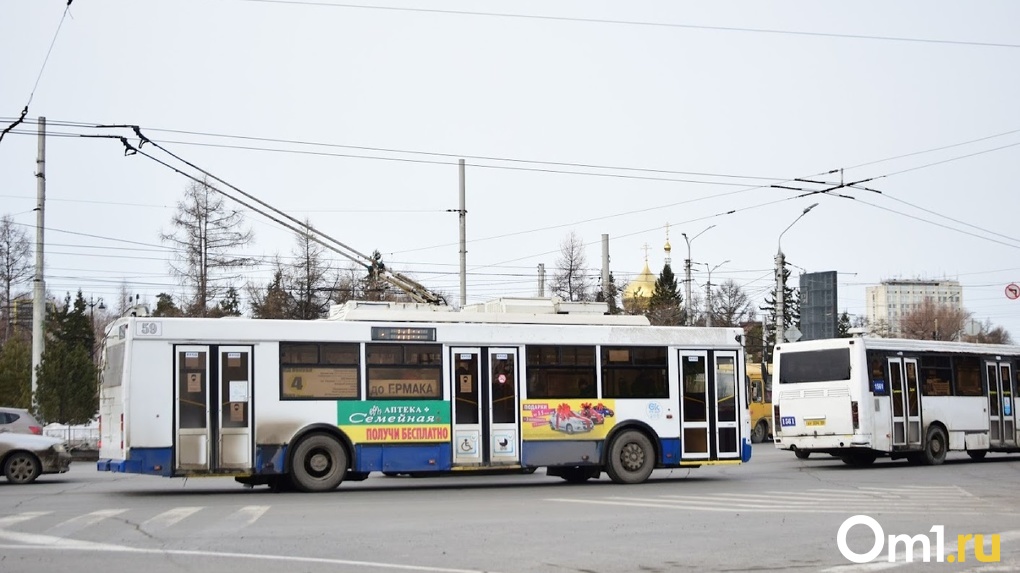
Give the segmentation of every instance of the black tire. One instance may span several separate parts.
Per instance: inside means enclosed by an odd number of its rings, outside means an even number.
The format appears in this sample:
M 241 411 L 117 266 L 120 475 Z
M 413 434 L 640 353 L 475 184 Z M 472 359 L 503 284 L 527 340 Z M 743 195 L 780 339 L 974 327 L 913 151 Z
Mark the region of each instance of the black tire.
M 760 420 L 752 430 L 751 437 L 752 443 L 760 443 L 764 442 L 768 434 L 768 424 L 764 420 Z
M 616 483 L 633 484 L 643 482 L 647 480 L 655 466 L 655 450 L 649 438 L 639 431 L 633 430 L 626 430 L 614 438 L 610 446 L 606 469 L 607 474 Z
M 320 492 L 331 491 L 340 485 L 347 470 L 348 460 L 346 450 L 336 439 L 324 434 L 312 434 L 301 440 L 293 450 L 290 478 L 293 484 L 298 490 L 306 492 Z
M 795 456 L 800 459 L 808 459 L 810 455 L 810 452 L 799 450 L 794 450 Z
M 976 461 L 983 460 L 987 454 L 987 450 L 967 450 L 967 453 L 970 458 Z
M 930 426 L 926 436 L 923 457 L 924 465 L 941 465 L 945 460 L 948 448 L 948 439 L 944 430 L 937 426 Z
M 574 432 L 573 425 L 569 423 L 565 425 L 565 432 L 568 434 L 573 434 Z
M 7 460 L 4 465 L 3 470 L 4 475 L 9 483 L 14 484 L 26 484 L 31 483 L 36 480 L 41 473 L 41 463 L 35 456 L 27 452 L 14 452 Z

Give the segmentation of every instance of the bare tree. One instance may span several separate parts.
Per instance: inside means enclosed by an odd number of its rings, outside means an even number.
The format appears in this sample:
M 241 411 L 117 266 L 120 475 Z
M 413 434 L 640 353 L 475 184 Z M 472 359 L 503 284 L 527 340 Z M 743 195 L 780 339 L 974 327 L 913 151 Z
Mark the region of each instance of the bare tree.
M 947 305 L 937 303 L 930 298 L 926 298 L 917 308 L 904 314 L 900 320 L 900 332 L 904 338 L 924 340 L 953 340 L 957 339 L 970 315 L 967 311 Z
M 1010 333 L 1001 326 L 994 327 L 989 319 L 983 323 L 977 323 L 977 332 L 962 337 L 963 341 L 970 342 L 992 344 L 1001 344 L 1005 345 L 1014 344 Z
M 11 322 L 12 296 L 13 287 L 22 283 L 31 276 L 34 269 L 31 258 L 32 252 L 31 243 L 26 232 L 15 224 L 13 218 L 6 214 L 0 220 L 0 289 L 0 315 L 3 319 L 4 327 L 3 340 L 9 337 L 12 326 Z
M 755 312 L 747 294 L 731 279 L 727 279 L 714 290 L 711 304 L 712 308 L 707 311 L 711 313 L 713 326 L 736 326 L 755 318 Z
M 209 302 L 217 297 L 224 288 L 222 283 L 239 278 L 230 274 L 231 270 L 253 265 L 254 259 L 235 254 L 236 250 L 249 244 L 253 239 L 252 229 L 242 229 L 244 215 L 240 211 L 225 208 L 222 196 L 206 182 L 201 183 L 193 182 L 185 189 L 185 198 L 177 203 L 177 211 L 171 221 L 175 231 L 161 234 L 161 239 L 175 249 L 174 259 L 170 264 L 172 273 L 179 278 L 184 286 L 194 291 L 187 313 L 194 316 L 207 316 L 209 311 Z
M 296 245 L 293 251 L 294 262 L 290 267 L 290 272 L 286 280 L 286 286 L 294 302 L 294 318 L 307 320 L 320 318 L 328 314 L 332 291 L 338 287 L 339 278 L 326 261 L 324 255 L 326 248 L 313 240 L 310 233 L 295 233 Z M 307 219 L 304 225 L 308 226 Z
M 585 268 L 586 262 L 583 240 L 572 230 L 560 245 L 560 257 L 557 261 L 557 269 L 553 276 L 551 284 L 553 292 L 562 298 L 569 301 L 592 301 L 592 281 Z

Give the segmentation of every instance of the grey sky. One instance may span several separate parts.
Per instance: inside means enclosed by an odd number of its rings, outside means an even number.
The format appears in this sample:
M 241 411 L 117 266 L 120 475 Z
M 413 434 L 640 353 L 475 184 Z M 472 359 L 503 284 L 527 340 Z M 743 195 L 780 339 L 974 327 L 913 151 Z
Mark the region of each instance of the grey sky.
M 1004 287 L 1020 280 L 1016 185 L 1020 139 L 1020 4 L 1013 2 L 699 2 L 442 2 L 366 5 L 231 0 L 75 2 L 42 69 L 66 4 L 56 0 L 5 0 L 0 6 L 0 117 L 6 127 L 24 107 L 41 70 L 28 117 L 46 116 L 54 133 L 122 133 L 60 124 L 140 124 L 150 138 L 246 191 L 314 225 L 364 253 L 378 248 L 393 267 L 458 299 L 457 194 L 457 157 L 467 157 L 468 302 L 535 294 L 537 264 L 554 267 L 560 242 L 573 229 L 589 244 L 588 264 L 599 266 L 601 233 L 610 234 L 612 269 L 621 285 L 642 269 L 646 243 L 653 272 L 661 269 L 667 222 L 677 273 L 688 250 L 682 237 L 716 225 L 692 243 L 692 259 L 715 267 L 712 282 L 733 279 L 759 301 L 771 287 L 778 235 L 812 202 L 820 204 L 783 236 L 782 247 L 795 271 L 839 271 L 839 309 L 864 313 L 865 287 L 890 278 L 959 279 L 967 309 L 1020 337 L 1020 301 L 1006 300 Z M 69 289 L 114 300 L 124 280 L 145 298 L 173 289 L 159 239 L 188 180 L 141 156 L 125 157 L 118 141 L 54 137 L 47 139 L 48 287 L 61 297 Z M 0 143 L 0 211 L 34 226 L 36 126 L 23 124 Z M 768 186 L 801 177 L 837 182 L 867 179 L 871 191 L 842 189 L 839 196 L 813 196 Z M 293 244 L 289 233 L 254 214 L 255 255 L 289 254 Z M 695 275 L 695 288 L 704 288 L 703 264 Z M 251 277 L 268 281 L 268 265 Z M 212 138 L 201 133 L 268 139 Z

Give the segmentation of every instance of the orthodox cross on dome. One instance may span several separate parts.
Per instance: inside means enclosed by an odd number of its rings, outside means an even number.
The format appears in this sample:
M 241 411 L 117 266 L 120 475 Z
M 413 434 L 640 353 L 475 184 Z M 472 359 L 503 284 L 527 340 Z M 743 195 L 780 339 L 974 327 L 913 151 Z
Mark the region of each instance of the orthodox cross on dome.
M 664 246 L 665 256 L 665 265 L 671 265 L 671 245 L 669 241 L 669 223 L 666 223 L 666 241 Z
M 643 247 L 642 247 L 645 252 L 645 262 L 647 265 L 648 259 L 649 246 L 646 242 Z

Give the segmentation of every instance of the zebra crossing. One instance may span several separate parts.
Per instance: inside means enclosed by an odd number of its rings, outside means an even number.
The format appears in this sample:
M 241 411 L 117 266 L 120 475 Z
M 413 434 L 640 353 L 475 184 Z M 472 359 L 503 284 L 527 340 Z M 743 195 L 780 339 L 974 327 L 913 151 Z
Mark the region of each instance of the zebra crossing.
M 837 489 L 823 488 L 798 491 L 769 491 L 749 493 L 732 493 L 642 496 L 636 495 L 566 498 L 547 498 L 549 502 L 569 503 L 711 512 L 774 513 L 844 513 L 852 511 L 870 515 L 888 513 L 907 514 L 950 513 L 963 515 L 997 513 L 1008 513 L 1007 509 L 987 500 L 976 497 L 959 486 L 918 486 L 858 487 L 851 489 Z
M 125 526 L 122 530 L 135 531 L 146 536 L 170 535 L 176 537 L 215 537 L 235 533 L 255 523 L 267 513 L 271 506 L 252 505 L 232 508 L 197 506 L 174 507 L 152 515 L 152 509 L 109 508 L 72 516 L 52 511 L 29 511 L 0 517 L 0 539 L 15 537 L 19 534 L 30 534 L 49 539 L 64 539 L 95 536 L 97 532 L 117 532 L 117 522 Z

